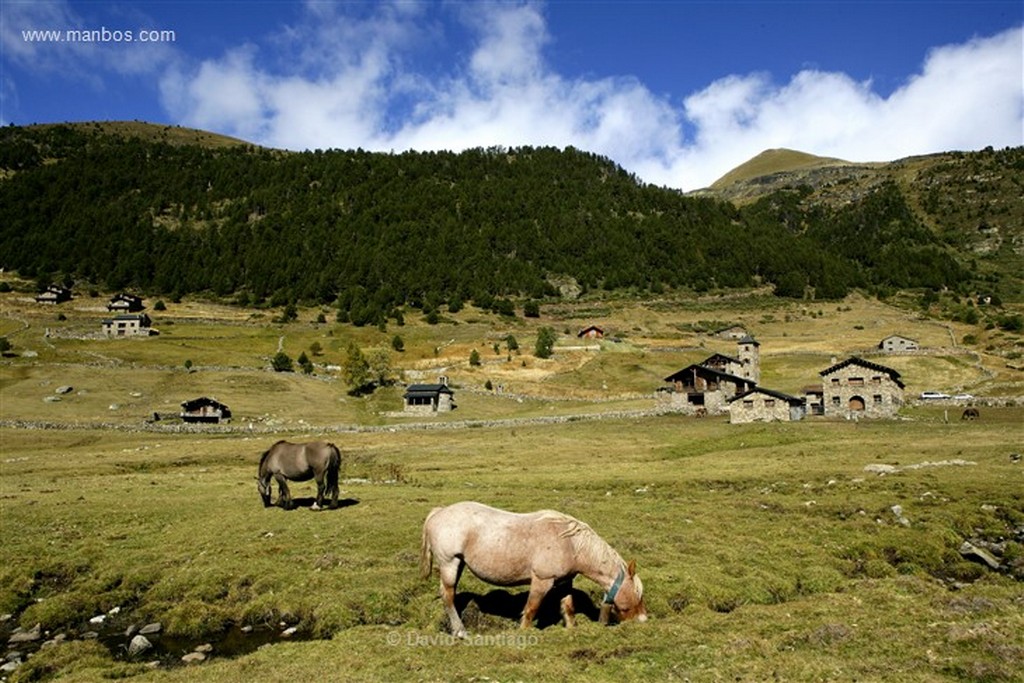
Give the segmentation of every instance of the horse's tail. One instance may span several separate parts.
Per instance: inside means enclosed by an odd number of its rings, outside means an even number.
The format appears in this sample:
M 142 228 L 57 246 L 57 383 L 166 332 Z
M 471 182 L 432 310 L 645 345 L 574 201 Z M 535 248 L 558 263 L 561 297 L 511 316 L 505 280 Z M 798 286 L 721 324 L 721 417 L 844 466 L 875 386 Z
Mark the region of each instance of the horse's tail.
M 333 491 L 337 496 L 337 491 L 339 484 L 339 477 L 341 465 L 341 456 L 340 449 L 332 443 L 328 444 L 331 452 L 326 475 L 327 475 L 326 483 L 328 491 Z
M 429 535 L 427 529 L 429 521 L 433 515 L 443 508 L 437 507 L 432 510 L 427 516 L 423 526 L 421 542 L 420 567 L 421 578 L 427 579 L 431 575 L 432 569 L 432 552 Z

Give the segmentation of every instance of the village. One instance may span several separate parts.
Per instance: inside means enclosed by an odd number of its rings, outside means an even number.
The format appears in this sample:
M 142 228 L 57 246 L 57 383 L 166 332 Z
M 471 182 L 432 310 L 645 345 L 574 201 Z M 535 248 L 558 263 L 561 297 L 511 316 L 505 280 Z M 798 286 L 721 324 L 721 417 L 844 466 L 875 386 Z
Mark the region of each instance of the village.
M 735 343 L 734 356 L 718 351 L 665 377 L 661 386 L 651 388 L 657 410 L 696 417 L 727 416 L 730 423 L 786 422 L 818 417 L 849 419 L 895 419 L 907 399 L 904 394 L 906 385 L 897 369 L 855 355 L 840 359 L 833 356 L 828 366 L 821 369 L 815 382 L 807 382 L 798 396 L 761 385 L 761 344 L 740 324 L 712 331 L 709 336 L 721 343 Z M 159 336 L 146 312 L 143 297 L 120 291 L 105 305 L 111 316 L 102 320 L 99 335 L 107 339 Z M 402 396 L 402 410 L 398 415 L 426 417 L 456 411 L 455 388 L 446 375 L 440 375 L 434 383 L 407 382 Z M 226 423 L 232 419 L 231 407 L 210 395 L 182 399 L 177 417 L 187 423 Z M 891 334 L 878 341 L 875 352 L 886 357 L 920 352 L 919 341 L 899 334 Z M 71 289 L 51 285 L 36 297 L 37 304 L 56 305 L 73 299 Z M 605 329 L 593 324 L 580 329 L 575 337 L 589 346 L 572 348 L 600 349 L 597 344 L 605 339 Z M 947 399 L 953 406 L 972 402 L 974 397 L 968 394 L 949 395 L 924 391 L 920 399 Z M 976 410 L 964 413 L 965 418 L 978 416 Z

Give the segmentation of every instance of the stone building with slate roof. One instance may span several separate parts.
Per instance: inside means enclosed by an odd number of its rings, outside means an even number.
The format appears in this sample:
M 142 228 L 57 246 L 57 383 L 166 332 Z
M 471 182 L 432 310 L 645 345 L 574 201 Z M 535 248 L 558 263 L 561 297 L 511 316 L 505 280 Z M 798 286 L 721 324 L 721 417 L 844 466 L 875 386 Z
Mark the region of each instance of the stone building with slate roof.
M 904 384 L 900 378 L 900 373 L 891 368 L 856 357 L 851 357 L 819 372 L 822 379 L 822 405 L 825 416 L 852 418 L 858 416 L 877 418 L 895 417 L 904 401 Z

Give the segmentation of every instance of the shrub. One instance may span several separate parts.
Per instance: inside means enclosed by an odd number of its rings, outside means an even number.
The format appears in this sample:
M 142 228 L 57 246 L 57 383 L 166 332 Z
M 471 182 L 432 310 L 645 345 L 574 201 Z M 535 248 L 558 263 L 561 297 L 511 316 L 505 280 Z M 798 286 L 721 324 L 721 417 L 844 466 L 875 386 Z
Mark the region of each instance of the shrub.
M 279 351 L 272 359 L 272 367 L 275 372 L 293 372 L 293 360 L 283 351 Z

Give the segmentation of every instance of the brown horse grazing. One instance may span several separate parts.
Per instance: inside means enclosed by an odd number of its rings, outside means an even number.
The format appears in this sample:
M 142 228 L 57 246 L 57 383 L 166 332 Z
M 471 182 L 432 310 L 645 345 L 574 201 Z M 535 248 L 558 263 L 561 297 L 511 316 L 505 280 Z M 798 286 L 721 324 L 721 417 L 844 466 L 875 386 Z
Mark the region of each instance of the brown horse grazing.
M 586 524 L 566 514 L 549 510 L 520 514 L 497 509 L 475 502 L 460 502 L 430 511 L 424 523 L 421 550 L 421 572 L 424 579 L 430 576 L 432 558 L 439 568 L 441 596 L 453 635 L 464 638 L 467 632 L 454 604 L 457 583 L 465 566 L 481 580 L 498 586 L 531 585 L 520 624 L 523 629 L 530 626 L 545 595 L 554 587 L 570 589 L 573 578 L 580 573 L 606 590 L 601 611 L 601 621 L 605 624 L 609 612 L 614 612 L 620 620 L 647 621 L 642 582 L 636 574 L 635 562 L 625 563 L 619 554 Z M 572 626 L 571 594 L 560 602 L 567 626 Z
M 306 481 L 316 478 L 317 492 L 314 509 L 321 509 L 325 492 L 332 497 L 331 508 L 337 508 L 339 477 L 341 458 L 339 449 L 333 444 L 321 441 L 301 444 L 296 444 L 281 440 L 261 455 L 257 478 L 258 490 L 266 508 L 271 506 L 272 478 L 277 481 L 279 489 L 278 505 L 286 509 L 292 508 L 292 500 L 286 481 Z

